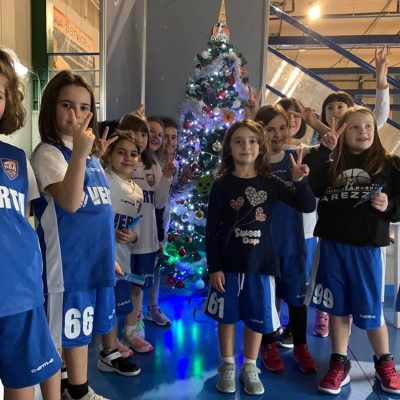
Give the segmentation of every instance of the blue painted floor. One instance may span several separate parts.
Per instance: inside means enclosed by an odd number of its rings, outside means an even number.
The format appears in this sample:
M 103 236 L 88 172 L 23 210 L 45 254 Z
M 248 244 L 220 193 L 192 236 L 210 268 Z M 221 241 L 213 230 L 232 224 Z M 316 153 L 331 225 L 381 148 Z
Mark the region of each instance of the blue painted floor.
M 245 393 L 242 385 L 238 381 L 236 394 L 220 394 L 215 388 L 220 357 L 217 336 L 217 326 L 213 321 L 202 314 L 201 309 L 193 316 L 194 307 L 201 301 L 202 297 L 195 297 L 188 303 L 190 291 L 163 287 L 160 302 L 161 309 L 173 320 L 171 328 L 162 328 L 146 321 L 146 339 L 155 346 L 153 352 L 146 354 L 134 354 L 131 359 L 143 369 L 137 377 L 123 377 L 113 373 L 101 373 L 97 367 L 97 362 L 99 338 L 90 345 L 89 382 L 96 392 L 113 400 L 145 399 L 152 400 L 174 399 L 179 400 L 202 400 L 255 398 Z M 314 310 L 309 309 L 308 334 L 308 345 L 318 365 L 318 373 L 310 375 L 302 373 L 293 358 L 291 350 L 280 350 L 285 366 L 284 372 L 273 373 L 267 370 L 258 362 L 262 372 L 260 376 L 265 388 L 265 394 L 258 399 L 300 399 L 304 400 L 318 398 L 351 399 L 388 399 L 400 397 L 385 394 L 374 379 L 373 354 L 365 333 L 353 326 L 349 348 L 349 356 L 352 360 L 351 383 L 343 388 L 341 393 L 336 396 L 326 395 L 317 391 L 317 384 L 327 371 L 331 351 L 329 338 L 322 339 L 312 336 Z M 397 359 L 397 370 L 400 371 L 400 332 L 393 327 L 393 298 L 387 298 L 385 302 L 385 314 L 389 329 L 391 350 Z M 238 323 L 236 342 L 236 358 L 238 366 L 242 363 L 243 345 L 243 325 Z M 281 313 L 283 321 L 287 316 L 287 309 L 283 308 Z

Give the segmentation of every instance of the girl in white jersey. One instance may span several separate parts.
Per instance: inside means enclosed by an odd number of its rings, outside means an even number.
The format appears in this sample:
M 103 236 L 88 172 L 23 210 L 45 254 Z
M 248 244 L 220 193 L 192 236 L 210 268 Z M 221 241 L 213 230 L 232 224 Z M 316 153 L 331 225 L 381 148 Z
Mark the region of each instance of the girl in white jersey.
M 179 163 L 174 157 L 177 146 L 177 124 L 169 118 L 159 118 L 155 116 L 147 117 L 150 129 L 150 148 L 153 159 L 163 168 L 166 161 L 171 159 L 176 167 L 173 173 L 173 178 L 170 189 L 170 195 L 167 200 L 166 206 L 161 210 L 156 210 L 157 225 L 158 231 L 158 238 L 160 245 L 160 253 L 164 253 L 164 246 L 169 225 L 171 201 L 181 195 L 188 182 L 190 175 L 190 169 L 188 164 L 184 166 L 180 175 L 178 174 L 179 168 Z M 149 290 L 148 313 L 147 311 L 146 319 L 153 322 L 159 326 L 170 326 L 171 322 L 169 318 L 164 314 L 159 306 L 160 275 L 160 269 L 156 268 L 154 272 L 154 280 L 153 285 Z
M 118 267 L 117 274 L 122 275 L 130 272 L 131 246 L 138 241 L 140 231 L 139 227 L 138 218 L 143 202 L 143 193 L 139 186 L 132 181 L 131 176 L 134 168 L 137 164 L 140 151 L 140 146 L 135 134 L 130 131 L 122 131 L 117 129 L 110 138 L 111 143 L 108 147 L 103 159 L 106 166 L 106 176 L 109 183 L 111 199 L 113 204 L 115 236 L 116 241 L 115 248 Z M 98 365 L 99 369 L 104 372 L 115 372 L 124 376 L 134 376 L 140 373 L 140 367 L 124 359 L 134 354 L 131 350 L 118 341 L 118 320 L 113 330 L 102 336 L 102 349 L 99 356 Z M 131 282 L 124 280 L 117 280 L 115 289 L 116 305 L 116 317 L 128 315 L 133 309 L 131 298 Z M 117 141 L 111 141 L 115 137 Z
M 140 235 L 136 244 L 132 246 L 131 267 L 131 272 L 146 278 L 148 288 L 152 285 L 156 255 L 159 250 L 159 244 L 156 224 L 155 209 L 164 207 L 168 198 L 170 185 L 172 180 L 172 173 L 175 168 L 173 162 L 167 162 L 162 171 L 158 164 L 154 162 L 150 155 L 149 142 L 150 130 L 146 119 L 137 113 L 129 113 L 122 118 L 119 125 L 120 130 L 129 130 L 135 132 L 141 150 L 139 162 L 132 172 L 132 180 L 142 189 L 144 199 L 141 211 L 142 218 Z M 123 342 L 135 351 L 141 353 L 152 351 L 153 346 L 145 340 L 145 333 L 142 314 L 143 289 L 132 285 L 132 298 L 134 310 L 126 316 L 123 334 Z

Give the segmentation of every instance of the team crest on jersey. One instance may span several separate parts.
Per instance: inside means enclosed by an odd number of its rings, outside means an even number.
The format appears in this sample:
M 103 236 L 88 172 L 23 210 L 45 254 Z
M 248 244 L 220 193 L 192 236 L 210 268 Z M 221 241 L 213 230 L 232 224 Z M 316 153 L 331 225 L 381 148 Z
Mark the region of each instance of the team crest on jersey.
M 152 187 L 155 185 L 155 175 L 153 174 L 146 174 L 146 180 L 149 186 Z
M 18 175 L 18 162 L 15 160 L 1 158 L 3 159 L 0 159 L 2 167 L 4 171 L 10 180 L 11 180 L 15 179 Z

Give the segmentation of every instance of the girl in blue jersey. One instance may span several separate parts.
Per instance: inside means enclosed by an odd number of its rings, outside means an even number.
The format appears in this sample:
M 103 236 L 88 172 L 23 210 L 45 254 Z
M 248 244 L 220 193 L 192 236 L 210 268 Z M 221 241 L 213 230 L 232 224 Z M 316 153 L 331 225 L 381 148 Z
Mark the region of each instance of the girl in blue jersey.
M 308 349 L 306 337 L 307 321 L 307 309 L 304 303 L 306 288 L 305 262 L 306 252 L 302 214 L 282 202 L 277 202 L 272 219 L 272 233 L 279 265 L 281 276 L 276 288 L 276 295 L 278 299 L 282 299 L 288 304 L 294 347 L 293 354 L 302 371 L 308 373 L 315 372 L 317 368 L 316 364 Z M 299 154 L 293 150 L 282 150 L 288 138 L 288 127 L 289 121 L 286 113 L 280 105 L 267 105 L 260 108 L 255 118 L 264 124 L 267 137 L 272 150 L 270 158 L 271 169 L 274 174 L 291 186 L 293 185 L 291 174 L 291 156 L 295 159 L 301 157 L 302 149 L 299 150 Z M 271 371 L 283 371 L 284 365 L 279 354 L 273 333 L 263 335 L 261 349 L 261 356 L 264 366 Z
M 61 360 L 56 350 L 49 331 L 43 306 L 43 287 L 41 278 L 42 262 L 36 233 L 28 221 L 30 213 L 30 201 L 39 196 L 33 172 L 24 152 L 20 149 L 0 141 L 0 297 L 0 378 L 4 386 L 4 400 L 33 400 L 35 396 L 35 385 L 47 379 L 51 389 L 43 392 L 43 400 L 60 399 L 59 387 Z M 25 111 L 23 107 L 23 85 L 16 73 L 14 67 L 16 60 L 11 55 L 12 51 L 0 47 L 0 134 L 8 135 L 21 128 L 25 121 Z
M 318 390 L 334 395 L 340 392 L 342 386 L 349 383 L 351 363 L 347 355 L 349 336 L 349 315 L 352 314 L 355 325 L 366 331 L 374 352 L 375 376 L 380 381 L 383 391 L 400 395 L 400 380 L 396 374 L 394 358 L 389 350 L 388 334 L 382 308 L 383 266 L 380 247 L 389 245 L 389 223 L 400 221 L 400 158 L 387 153 L 380 142 L 376 121 L 373 113 L 369 109 L 362 107 L 354 107 L 346 111 L 338 122 L 338 129 L 346 129 L 340 137 L 340 131 L 326 134 L 330 141 L 336 142 L 339 135 L 338 144 L 334 150 L 332 162 L 327 163 L 320 151 L 311 152 L 304 158 L 310 167 L 310 183 L 316 196 L 320 198 L 318 206 L 318 219 L 314 234 L 320 238 L 318 268 L 313 270 L 307 298 L 311 306 L 330 315 L 330 333 L 332 345 L 332 353 L 329 371 L 319 384 Z
M 137 164 L 140 151 L 140 147 L 134 132 L 116 129 L 114 133 L 110 138 L 111 143 L 108 147 L 103 159 L 106 166 L 105 171 L 110 188 L 110 192 L 114 213 L 116 260 L 118 264 L 117 275 L 123 275 L 130 272 L 131 246 L 138 241 L 140 231 L 139 224 L 134 222 L 138 216 L 143 203 L 143 193 L 139 186 L 132 181 L 131 176 L 134 168 Z M 101 371 L 108 372 L 115 372 L 124 376 L 134 376 L 140 373 L 140 367 L 124 359 L 133 355 L 132 350 L 118 341 L 118 320 L 113 330 L 102 336 L 102 349 L 99 356 L 98 366 Z M 131 298 L 131 283 L 124 280 L 117 280 L 115 289 L 116 303 L 116 317 L 128 315 L 133 309 Z M 118 140 L 113 141 L 114 137 Z
M 57 348 L 62 352 L 68 375 L 68 387 L 64 393 L 65 399 L 103 399 L 88 386 L 87 371 L 88 346 L 94 333 L 101 334 L 108 333 L 115 325 L 115 302 L 114 293 L 115 277 L 114 262 L 115 258 L 113 216 L 108 184 L 98 159 L 91 155 L 97 144 L 97 124 L 95 100 L 92 89 L 84 78 L 69 71 L 61 71 L 50 80 L 43 93 L 39 121 L 39 130 L 42 141 L 32 154 L 32 163 L 36 176 L 41 196 L 34 204 L 34 212 L 38 222 L 37 229 L 41 246 L 44 265 L 43 278 L 45 289 L 47 316 L 52 336 Z
M 290 155 L 293 185 L 289 187 L 285 182 L 271 174 L 269 161 L 271 152 L 270 147 L 265 140 L 263 126 L 251 120 L 245 120 L 233 124 L 226 133 L 223 144 L 221 165 L 218 172 L 218 177 L 213 186 L 210 194 L 206 228 L 206 250 L 209 276 L 211 287 L 205 307 L 205 313 L 218 322 L 218 334 L 222 360 L 217 388 L 221 392 L 232 393 L 236 390 L 235 381 L 234 341 L 236 324 L 240 319 L 245 323 L 244 338 L 244 358 L 240 378 L 244 383 L 246 392 L 255 395 L 263 394 L 264 388 L 258 376 L 260 371 L 256 365 L 262 334 L 275 331 L 280 325 L 279 319 L 275 306 L 275 278 L 280 276 L 271 230 L 272 215 L 278 199 L 301 212 L 312 212 L 315 207 L 315 199 L 307 183 L 308 167 L 301 164 L 301 155 L 296 162 Z
M 147 287 L 152 286 L 156 255 L 160 247 L 158 238 L 155 212 L 156 208 L 162 209 L 166 204 L 172 179 L 172 174 L 175 168 L 171 159 L 162 169 L 151 157 L 149 143 L 150 129 L 146 119 L 138 113 L 128 113 L 120 120 L 119 129 L 134 131 L 140 146 L 140 158 L 131 175 L 132 181 L 142 189 L 144 199 L 141 211 L 142 216 L 140 235 L 137 242 L 131 247 L 131 272 L 146 277 Z M 152 351 L 153 347 L 145 338 L 145 332 L 142 313 L 143 299 L 143 288 L 132 285 L 132 298 L 134 310 L 125 318 L 125 326 L 123 330 L 123 342 L 137 352 L 144 353 Z

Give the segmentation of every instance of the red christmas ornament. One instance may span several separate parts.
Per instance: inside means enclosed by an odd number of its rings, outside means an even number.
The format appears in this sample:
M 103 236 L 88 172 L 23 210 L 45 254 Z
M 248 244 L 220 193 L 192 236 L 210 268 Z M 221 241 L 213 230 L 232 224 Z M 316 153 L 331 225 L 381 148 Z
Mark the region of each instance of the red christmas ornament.
M 174 241 L 174 238 L 172 234 L 171 234 L 169 235 L 168 236 L 167 241 L 170 243 Z
M 183 247 L 181 247 L 178 252 L 181 257 L 184 257 L 182 256 L 186 255 L 186 249 Z
M 224 90 L 220 90 L 222 91 L 218 92 L 218 98 L 220 99 L 224 99 L 226 96 L 226 92 Z
M 234 69 L 233 69 L 230 77 L 228 81 L 229 86 L 230 85 L 234 85 L 235 84 Z
M 242 75 L 246 75 L 248 71 L 247 70 L 245 67 L 241 67 L 241 69 L 240 70 Z
M 199 169 L 200 166 L 198 162 L 193 162 L 191 165 L 191 171 L 193 172 Z
M 203 105 L 203 112 L 204 110 L 211 119 L 212 117 L 213 119 L 214 115 L 212 111 L 209 107 L 205 105 L 204 107 Z
M 193 124 L 189 121 L 185 121 L 183 125 L 184 129 L 189 129 L 192 125 Z
M 188 243 L 192 243 L 193 239 L 191 236 L 187 236 L 185 239 L 186 242 Z
M 180 200 L 176 200 L 175 203 L 178 204 L 184 204 L 184 201 L 186 200 L 182 199 L 178 199 Z
M 173 286 L 176 282 L 176 278 L 172 275 L 170 275 L 172 274 L 168 275 L 166 281 L 168 285 Z
M 178 282 L 177 280 L 176 287 L 180 289 L 184 288 L 184 282 L 181 280 L 179 280 Z

